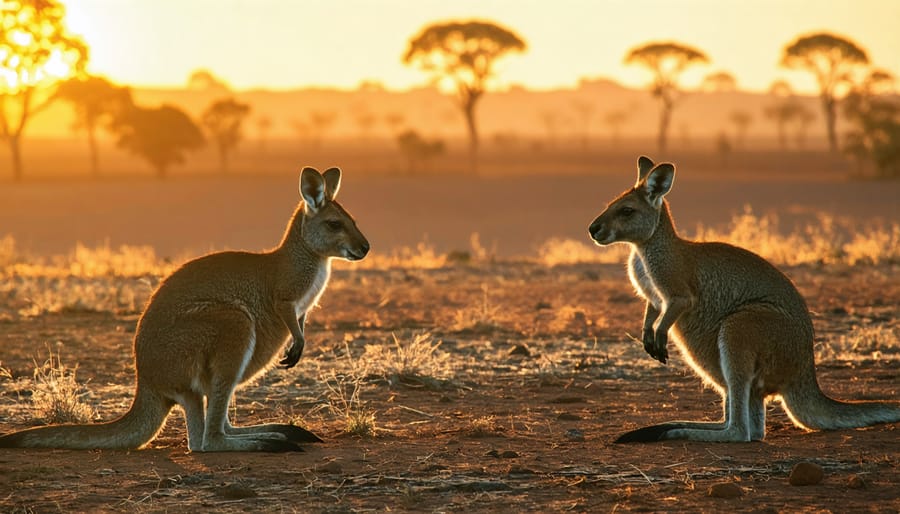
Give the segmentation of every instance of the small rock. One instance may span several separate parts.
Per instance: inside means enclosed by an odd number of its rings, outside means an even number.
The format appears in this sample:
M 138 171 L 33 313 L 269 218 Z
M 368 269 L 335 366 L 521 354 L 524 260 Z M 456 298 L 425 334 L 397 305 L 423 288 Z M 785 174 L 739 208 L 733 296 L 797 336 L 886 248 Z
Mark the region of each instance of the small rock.
M 511 356 L 514 355 L 529 357 L 531 353 L 527 346 L 522 344 L 518 344 L 507 353 Z
M 582 419 L 581 417 L 575 414 L 567 412 L 563 412 L 558 415 L 557 419 L 560 421 L 578 421 Z
M 249 487 L 241 484 L 233 483 L 217 488 L 215 492 L 216 495 L 229 500 L 236 500 L 257 497 L 258 493 Z
M 735 498 L 743 496 L 744 492 L 743 488 L 734 482 L 723 482 L 721 483 L 717 483 L 710 486 L 707 491 L 707 496 L 718 498 Z
M 581 442 L 585 441 L 584 433 L 580 430 L 572 428 L 566 431 L 565 436 L 568 440 L 575 442 Z
M 318 468 L 322 472 L 334 474 L 340 474 L 343 470 L 341 465 L 336 461 L 333 460 L 324 464 Z
M 867 483 L 861 476 L 854 474 L 849 477 L 848 482 L 848 487 L 852 489 L 867 489 Z
M 535 310 L 547 310 L 552 308 L 552 305 L 548 302 L 544 301 L 540 301 L 535 305 Z
M 484 456 L 491 457 L 500 458 L 500 454 L 496 449 L 492 449 L 484 453 Z
M 507 451 L 500 452 L 498 456 L 503 459 L 518 458 L 519 456 L 518 452 L 510 450 L 505 450 Z
M 791 471 L 789 478 L 789 483 L 794 486 L 802 486 L 815 485 L 820 483 L 824 477 L 824 471 L 821 466 L 811 462 L 800 462 L 795 465 Z

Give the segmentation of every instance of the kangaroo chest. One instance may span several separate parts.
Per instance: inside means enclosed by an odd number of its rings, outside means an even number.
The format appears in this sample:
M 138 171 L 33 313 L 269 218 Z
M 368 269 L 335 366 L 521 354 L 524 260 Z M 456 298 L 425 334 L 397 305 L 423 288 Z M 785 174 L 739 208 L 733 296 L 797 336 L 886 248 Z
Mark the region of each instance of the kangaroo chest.
M 298 317 L 302 315 L 317 304 L 319 299 L 324 291 L 330 277 L 331 269 L 330 261 L 326 261 L 318 267 L 309 285 L 305 290 L 300 292 L 298 299 L 294 303 L 294 309 Z

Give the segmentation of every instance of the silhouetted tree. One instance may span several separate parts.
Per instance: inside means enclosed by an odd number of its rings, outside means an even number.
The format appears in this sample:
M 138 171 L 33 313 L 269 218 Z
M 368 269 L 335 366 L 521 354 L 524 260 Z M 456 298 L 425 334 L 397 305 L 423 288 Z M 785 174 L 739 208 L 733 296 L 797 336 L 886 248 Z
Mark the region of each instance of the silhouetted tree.
M 807 135 L 810 126 L 816 119 L 815 113 L 801 103 L 796 103 L 796 111 L 793 117 L 796 131 L 795 134 L 795 140 L 798 148 L 804 148 L 806 143 Z
M 616 109 L 611 111 L 606 112 L 603 119 L 606 124 L 610 127 L 611 139 L 612 144 L 615 145 L 619 144 L 621 137 L 621 127 L 627 120 L 629 116 L 629 111 L 622 109 Z
M 309 116 L 309 121 L 311 126 L 311 130 L 314 146 L 319 147 L 325 134 L 332 128 L 337 119 L 337 113 L 333 111 L 312 111 Z
M 699 50 L 675 42 L 655 42 L 630 50 L 625 58 L 625 64 L 639 64 L 648 68 L 654 74 L 654 79 L 651 89 L 653 96 L 659 98 L 662 106 L 660 118 L 658 137 L 658 149 L 661 154 L 665 152 L 669 127 L 673 108 L 679 96 L 678 78 L 681 73 L 691 65 L 708 62 L 708 57 Z
M 203 113 L 201 117 L 201 123 L 209 132 L 218 151 L 222 173 L 227 172 L 230 153 L 237 147 L 243 137 L 242 128 L 243 122 L 250 113 L 250 108 L 248 104 L 238 102 L 233 97 L 214 101 Z
M 13 180 L 20 181 L 22 177 L 21 141 L 28 122 L 37 114 L 48 107 L 56 98 L 56 88 L 61 80 L 79 74 L 83 69 L 88 57 L 88 49 L 80 39 L 69 34 L 64 27 L 65 7 L 56 0 L 6 0 L 0 3 L 0 135 L 8 144 L 12 160 Z
M 793 95 L 793 90 L 789 84 L 783 80 L 776 80 L 769 86 L 769 94 L 776 100 L 772 103 L 764 108 L 764 116 L 775 123 L 779 146 L 783 151 L 787 146 L 787 139 L 786 128 L 788 123 L 793 119 L 797 112 L 797 102 Z
M 844 151 L 856 159 L 860 169 L 865 162 L 872 162 L 878 175 L 885 178 L 900 178 L 900 98 L 893 92 L 894 76 L 883 70 L 872 70 L 847 96 L 844 101 L 844 114 L 854 128 L 846 134 Z
M 146 108 L 135 106 L 127 111 L 115 121 L 113 128 L 118 137 L 118 146 L 146 160 L 155 170 L 159 178 L 165 178 L 171 165 L 184 162 L 186 153 L 203 147 L 205 143 L 202 132 L 184 111 L 170 105 L 164 105 L 157 108 Z
M 377 117 L 369 111 L 367 107 L 363 104 L 358 104 L 352 109 L 354 122 L 359 130 L 359 138 L 363 141 L 370 139 L 373 127 L 374 127 L 377 121 Z
M 261 115 L 255 119 L 258 135 L 259 153 L 265 153 L 266 149 L 269 131 L 270 131 L 273 124 L 272 118 L 266 115 Z
M 428 169 L 430 163 L 433 158 L 444 153 L 445 149 L 443 141 L 438 140 L 428 141 L 421 136 L 414 130 L 407 130 L 397 136 L 396 140 L 401 152 L 407 158 L 408 171 L 410 174 Z
M 396 112 L 390 112 L 385 115 L 384 119 L 385 123 L 389 128 L 392 134 L 396 136 L 400 131 L 406 122 L 406 117 L 402 113 Z
M 103 77 L 93 76 L 72 78 L 60 84 L 57 91 L 57 97 L 68 102 L 73 106 L 76 116 L 75 128 L 84 130 L 87 136 L 90 155 L 92 175 L 99 176 L 99 161 L 97 145 L 97 129 L 103 121 L 110 123 L 133 105 L 130 90 L 126 87 L 116 86 Z
M 470 167 L 473 174 L 477 169 L 478 134 L 476 118 L 476 106 L 486 90 L 487 81 L 492 77 L 494 62 L 505 54 L 515 51 L 521 52 L 526 49 L 526 43 L 515 33 L 492 22 L 480 21 L 438 23 L 425 27 L 422 32 L 411 40 L 403 59 L 406 64 L 416 64 L 422 69 L 433 74 L 436 79 L 448 78 L 456 86 L 458 103 L 465 117 L 469 137 Z
M 227 83 L 213 75 L 209 70 L 203 69 L 199 69 L 192 72 L 187 81 L 187 87 L 189 90 L 202 92 L 218 96 L 224 96 L 231 93 L 230 88 Z
M 734 139 L 736 147 L 743 148 L 746 141 L 746 134 L 753 121 L 753 117 L 748 111 L 738 109 L 731 112 L 729 116 L 729 121 L 734 125 L 736 130 Z
M 818 33 L 801 37 L 785 48 L 781 63 L 785 67 L 810 71 L 815 77 L 819 87 L 823 110 L 825 118 L 830 151 L 836 151 L 838 147 L 836 128 L 836 107 L 838 100 L 839 88 L 842 84 L 849 85 L 852 71 L 869 62 L 866 52 L 848 39 L 828 33 Z
M 580 137 L 582 150 L 587 150 L 589 145 L 591 122 L 595 113 L 595 105 L 590 101 L 577 99 L 572 101 L 572 107 L 577 116 L 578 123 L 581 135 Z
M 736 90 L 737 86 L 737 81 L 733 75 L 726 71 L 718 71 L 705 76 L 701 85 L 701 89 L 712 92 L 732 92 Z

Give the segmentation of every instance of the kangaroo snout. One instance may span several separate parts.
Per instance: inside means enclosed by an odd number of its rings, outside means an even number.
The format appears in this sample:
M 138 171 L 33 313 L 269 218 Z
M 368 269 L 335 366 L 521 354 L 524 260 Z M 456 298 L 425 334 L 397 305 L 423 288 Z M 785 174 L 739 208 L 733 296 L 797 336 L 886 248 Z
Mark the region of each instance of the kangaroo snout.
M 370 245 L 368 241 L 362 241 L 359 245 L 352 249 L 345 249 L 346 258 L 351 261 L 355 261 L 362 260 L 368 253 L 370 249 Z
M 592 239 L 596 244 L 601 245 L 609 244 L 611 239 L 610 234 L 599 216 L 593 221 L 589 227 L 589 233 Z

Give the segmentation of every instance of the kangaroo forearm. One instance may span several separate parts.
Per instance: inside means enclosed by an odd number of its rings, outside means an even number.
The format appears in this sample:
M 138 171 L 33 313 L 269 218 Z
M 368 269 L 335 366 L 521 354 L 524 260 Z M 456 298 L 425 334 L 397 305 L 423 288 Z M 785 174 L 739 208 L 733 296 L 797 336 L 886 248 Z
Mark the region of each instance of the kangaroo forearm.
M 299 340 L 303 338 L 303 325 L 305 322 L 305 313 L 298 319 L 292 302 L 288 301 L 282 301 L 278 304 L 277 313 L 282 321 L 288 329 L 295 340 Z
M 670 328 L 685 311 L 689 309 L 693 302 L 690 297 L 670 297 L 662 309 L 661 315 L 657 319 L 655 323 L 654 330 L 657 334 L 661 333 L 667 333 Z

